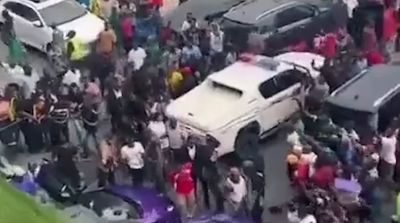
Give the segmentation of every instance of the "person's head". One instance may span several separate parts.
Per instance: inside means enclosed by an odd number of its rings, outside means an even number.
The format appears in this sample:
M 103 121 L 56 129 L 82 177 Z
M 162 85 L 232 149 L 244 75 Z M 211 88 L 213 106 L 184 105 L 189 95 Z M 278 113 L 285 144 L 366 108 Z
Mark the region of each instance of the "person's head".
M 133 137 L 127 137 L 126 142 L 126 143 L 129 147 L 133 147 L 135 140 Z
M 187 139 L 187 144 L 189 147 L 197 145 L 196 144 L 196 140 L 194 136 L 190 135 L 189 135 Z
M 193 18 L 193 14 L 190 12 L 189 11 L 186 15 L 186 19 L 189 23 Z
M 110 26 L 109 22 L 108 21 L 104 21 L 104 29 L 105 31 L 109 30 Z
M 67 33 L 67 38 L 70 39 L 74 38 L 76 36 L 76 32 L 72 30 Z
M 374 20 L 369 18 L 370 19 L 367 19 L 366 23 L 366 27 L 370 28 L 374 28 L 375 27 L 375 23 Z
M 36 108 L 40 110 L 44 109 L 45 105 L 45 98 L 42 96 L 38 96 L 35 102 L 35 104 Z
M 392 137 L 397 135 L 398 131 L 398 129 L 388 128 L 385 133 L 386 136 L 388 137 Z
M 239 168 L 237 167 L 231 167 L 229 172 L 229 176 L 230 180 L 234 183 L 239 183 L 241 178 L 241 174 Z
M 79 87 L 75 82 L 70 85 L 70 89 L 72 93 L 78 93 L 79 91 Z
M 2 12 L 2 17 L 7 20 L 7 19 L 11 19 L 12 18 L 9 13 L 8 10 L 4 9 Z
M 29 76 L 33 75 L 32 74 L 32 67 L 28 65 L 25 65 L 24 67 L 23 65 L 24 75 Z
M 298 156 L 302 156 L 301 155 L 303 152 L 303 147 L 298 145 L 294 145 L 292 148 L 292 153 Z
M 189 48 L 192 48 L 193 46 L 193 42 L 189 40 L 185 41 L 185 46 Z
M 171 129 L 176 129 L 177 127 L 177 123 L 176 119 L 172 118 L 170 119 L 169 120 L 169 125 Z
M 162 114 L 158 112 L 154 114 L 153 120 L 157 122 L 163 122 L 164 118 Z
M 193 19 L 189 20 L 189 22 L 191 26 L 192 27 L 196 27 L 197 21 L 195 18 L 191 18 Z
M 215 34 L 219 33 L 220 29 L 218 24 L 216 23 L 212 23 L 211 26 L 211 31 L 215 33 Z

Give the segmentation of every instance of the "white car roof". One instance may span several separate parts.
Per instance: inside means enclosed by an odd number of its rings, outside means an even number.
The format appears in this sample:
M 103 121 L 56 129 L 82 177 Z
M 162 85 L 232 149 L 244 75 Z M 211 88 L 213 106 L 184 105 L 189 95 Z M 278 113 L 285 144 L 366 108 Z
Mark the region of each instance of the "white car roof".
M 212 74 L 207 78 L 213 81 L 241 91 L 249 91 L 253 90 L 259 86 L 263 82 L 273 77 L 283 71 L 294 68 L 294 65 L 267 57 L 263 56 L 256 56 L 255 62 L 248 62 L 238 61 L 222 70 L 218 72 Z M 277 68 L 271 69 L 268 65 L 274 66 L 274 62 Z M 263 61 L 265 62 L 266 66 L 258 63 Z
M 36 2 L 37 1 L 29 0 L 11 0 L 14 2 L 18 2 L 22 4 L 30 6 L 37 9 L 37 10 L 41 10 L 42 9 L 58 3 L 66 0 L 40 0 Z

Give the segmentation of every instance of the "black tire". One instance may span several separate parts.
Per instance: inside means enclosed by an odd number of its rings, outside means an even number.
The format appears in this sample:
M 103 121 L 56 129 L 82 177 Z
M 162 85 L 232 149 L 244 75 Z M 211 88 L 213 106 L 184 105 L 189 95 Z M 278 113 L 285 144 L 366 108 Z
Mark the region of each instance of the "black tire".
M 242 160 L 247 160 L 249 156 L 253 155 L 253 154 L 257 153 L 259 144 L 258 145 L 259 139 L 259 126 L 256 122 L 256 124 L 252 124 L 240 130 L 236 138 L 234 146 L 235 152 Z

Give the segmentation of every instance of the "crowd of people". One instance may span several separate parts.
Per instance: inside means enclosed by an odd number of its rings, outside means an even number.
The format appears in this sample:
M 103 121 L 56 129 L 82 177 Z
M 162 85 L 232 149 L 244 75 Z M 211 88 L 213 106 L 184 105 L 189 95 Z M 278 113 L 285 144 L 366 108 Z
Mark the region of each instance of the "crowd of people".
M 209 74 L 236 62 L 239 53 L 233 45 L 224 41 L 224 33 L 217 23 L 201 24 L 189 12 L 179 31 L 173 30 L 169 21 L 163 21 L 159 11 L 161 4 L 159 0 L 145 5 L 113 0 L 95 0 L 91 2 L 82 2 L 95 14 L 104 20 L 104 29 L 92 47 L 85 46 L 73 30 L 69 32 L 65 41 L 54 26 L 53 43 L 48 50 L 50 54 L 65 62 L 65 69 L 54 74 L 45 68 L 41 77 L 29 65 L 25 49 L 15 35 L 12 18 L 6 10 L 2 12 L 5 22 L 2 28 L 1 39 L 9 48 L 9 61 L 3 65 L 8 71 L 30 79 L 37 79 L 26 97 L 17 85 L 8 85 L 3 96 L 4 100 L 0 104 L 1 141 L 10 147 L 19 146 L 19 131 L 23 133 L 28 152 L 37 153 L 46 150 L 52 152 L 56 160 L 63 160 L 64 166 L 60 166 L 60 170 L 76 180 L 79 172 L 70 155 L 65 155 L 65 147 L 74 147 L 69 151 L 83 159 L 92 158 L 98 160 L 98 187 L 116 183 L 115 172 L 124 169 L 129 173 L 133 185 L 139 186 L 146 182 L 152 182 L 156 188 L 164 192 L 173 187 L 184 217 L 191 218 L 196 214 L 196 207 L 202 199 L 206 208 L 211 209 L 210 192 L 215 201 L 215 211 L 231 210 L 236 214 L 251 215 L 255 221 L 260 222 L 263 208 L 260 202 L 264 196 L 263 168 L 254 167 L 256 162 L 252 161 L 230 168 L 227 175 L 217 168 L 217 155 L 214 150 L 218 145 L 211 136 L 203 139 L 181 134 L 176 120 L 166 117 L 165 108 L 170 101 L 186 93 L 197 85 Z M 380 202 L 377 194 L 379 178 L 389 183 L 397 175 L 396 168 L 398 120 L 385 133 L 374 137 L 370 144 L 362 144 L 349 119 L 349 125 L 340 129 L 336 143 L 328 149 L 309 136 L 309 124 L 303 120 L 325 120 L 330 126 L 329 117 L 314 113 L 321 105 L 324 97 L 366 67 L 389 62 L 391 53 L 395 50 L 396 34 L 394 8 L 387 0 L 384 16 L 383 37 L 377 37 L 375 22 L 371 19 L 361 32 L 363 37 L 361 45 L 355 40 L 353 31 L 347 32 L 344 26 L 337 33 L 323 33 L 314 40 L 313 51 L 326 57 L 323 67 L 315 67 L 321 74 L 309 96 L 305 110 L 288 128 L 288 141 L 292 148 L 287 158 L 289 178 L 299 194 L 289 206 L 289 218 L 291 222 L 349 222 L 379 219 Z M 358 185 L 363 189 L 342 195 L 338 190 L 333 188 L 340 180 Z M 249 39 L 248 53 L 260 53 L 263 43 Z M 112 129 L 101 138 L 98 131 L 108 119 Z M 250 189 L 258 193 L 254 201 L 247 200 Z M 76 135 L 79 142 L 70 142 L 71 133 Z M 90 149 L 91 140 L 94 145 L 94 151 Z M 170 186 L 165 184 L 166 180 L 170 182 Z

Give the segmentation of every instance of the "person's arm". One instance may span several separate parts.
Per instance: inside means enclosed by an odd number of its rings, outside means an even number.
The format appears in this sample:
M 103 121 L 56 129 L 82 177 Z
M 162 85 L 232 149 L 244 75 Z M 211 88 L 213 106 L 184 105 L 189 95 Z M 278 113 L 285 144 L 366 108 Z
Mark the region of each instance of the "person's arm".
M 70 58 L 71 58 L 71 56 L 74 50 L 75 50 L 73 44 L 70 42 L 68 42 L 67 47 L 67 57 Z

